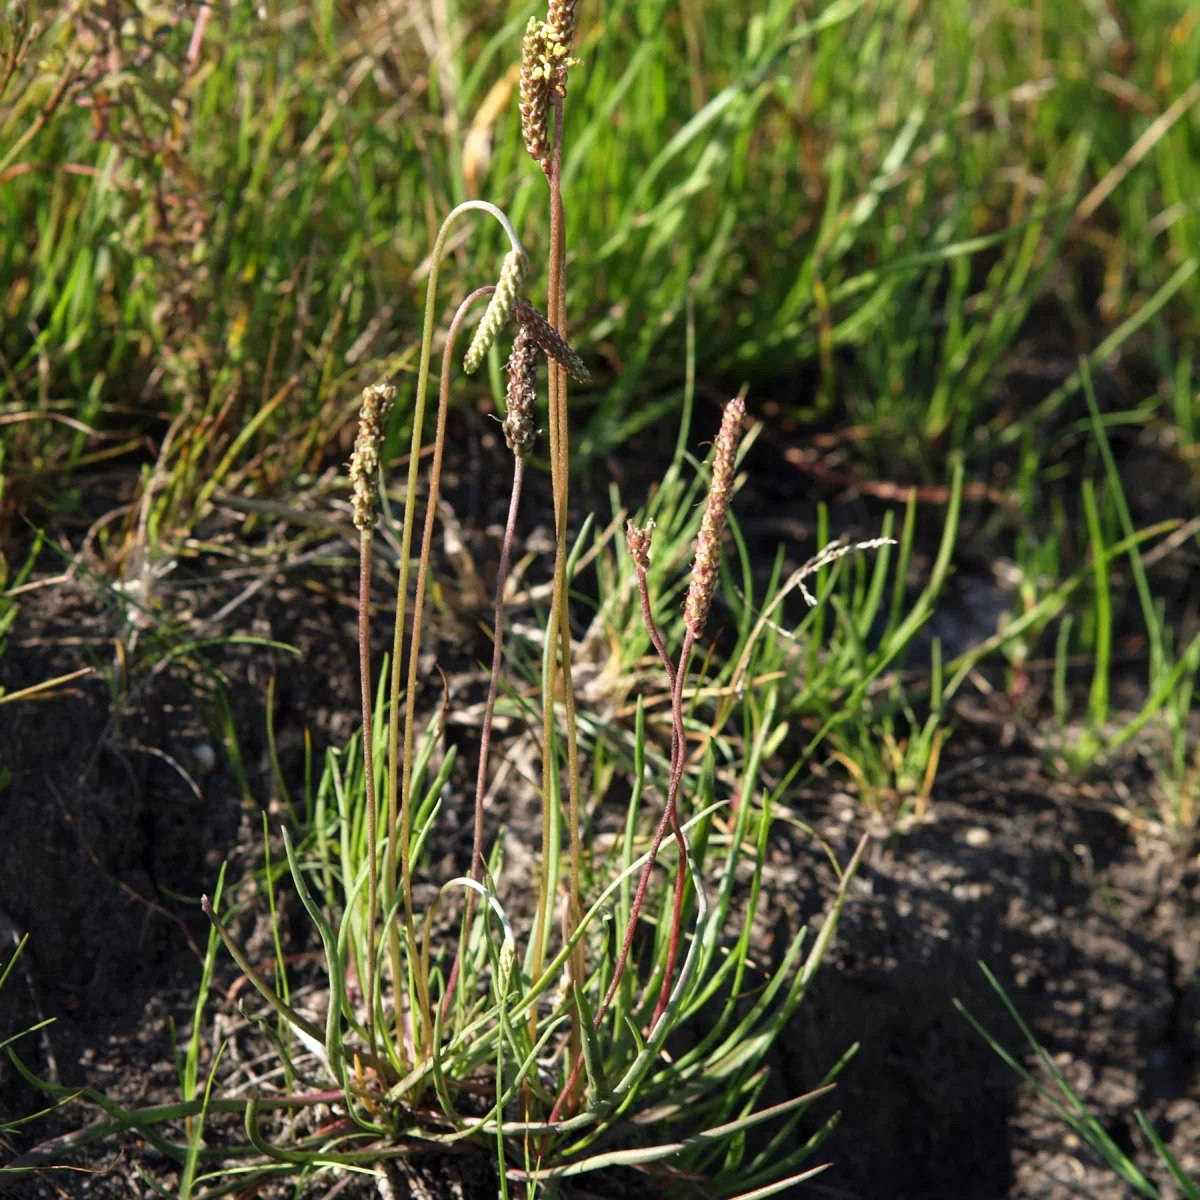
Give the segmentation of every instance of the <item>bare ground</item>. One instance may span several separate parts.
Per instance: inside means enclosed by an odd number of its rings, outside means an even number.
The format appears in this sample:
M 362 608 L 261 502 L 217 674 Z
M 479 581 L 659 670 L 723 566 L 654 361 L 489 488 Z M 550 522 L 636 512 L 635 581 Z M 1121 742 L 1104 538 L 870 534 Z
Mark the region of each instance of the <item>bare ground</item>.
M 959 709 L 928 821 L 898 832 L 878 827 L 828 962 L 781 1045 L 776 1081 L 781 1096 L 805 1090 L 855 1041 L 862 1043 L 835 1096 L 843 1119 L 826 1152 L 836 1165 L 811 1186 L 814 1194 L 868 1200 L 1052 1200 L 1129 1194 L 1040 1098 L 995 1056 L 952 1005 L 958 997 L 1004 1042 L 1023 1055 L 1018 1036 L 976 965 L 986 960 L 1100 1122 L 1153 1174 L 1132 1110 L 1142 1107 L 1188 1170 L 1200 1173 L 1200 879 L 1115 819 L 1114 802 L 1148 786 L 1133 763 L 1088 790 L 1048 786 L 1035 754 L 1003 716 L 977 697 Z M 56 1022 L 20 1047 L 32 1068 L 64 1084 L 92 1083 L 132 1106 L 177 1097 L 169 1023 L 187 1029 L 206 926 L 195 901 L 228 857 L 232 879 L 255 866 L 261 853 L 261 804 L 284 817 L 267 752 L 264 696 L 275 675 L 275 722 L 284 774 L 294 788 L 303 776 L 304 730 L 311 730 L 317 753 L 342 741 L 356 724 L 351 568 L 312 563 L 274 574 L 221 622 L 218 630 L 287 642 L 300 653 L 246 646 L 213 647 L 203 657 L 225 676 L 248 796 L 212 725 L 212 679 L 192 666 L 133 676 L 134 690 L 116 722 L 106 677 L 122 621 L 84 580 L 29 596 L 0 669 L 10 691 L 91 663 L 105 669 L 46 702 L 0 706 L 0 753 L 14 778 L 0 797 L 0 937 L 31 933 L 27 954 L 0 999 L 0 1038 L 43 1016 Z M 800 922 L 820 915 L 834 890 L 833 872 L 815 839 L 780 821 L 772 844 L 763 954 L 771 954 Z M 152 1151 L 126 1137 L 87 1151 L 68 1169 L 20 1181 L 14 1195 L 134 1197 L 151 1194 L 139 1171 L 170 1185 L 173 1170 Z M 159 596 L 182 628 L 244 595 L 248 580 L 215 570 L 211 560 L 186 564 Z M 489 1168 L 468 1154 L 459 1159 L 420 1160 L 393 1181 L 397 1196 L 494 1196 Z M 844 862 L 866 818 L 828 778 L 794 804 Z M 464 696 L 475 694 L 480 651 L 471 612 L 443 612 L 429 645 Z M 232 1038 L 234 1065 L 251 1079 L 264 1046 L 237 1011 L 238 975 L 223 959 L 214 1002 L 219 1034 Z M 466 853 L 465 783 L 473 731 L 451 730 L 465 750 L 440 839 L 448 868 Z M 319 982 L 301 913 L 284 908 L 284 925 L 301 987 Z M 5 1062 L 0 1064 L 0 1114 L 9 1119 L 41 1106 L 38 1097 Z M 8 1138 L 11 1154 L 82 1121 L 79 1110 L 51 1115 Z M 244 913 L 237 927 L 252 956 L 270 952 L 262 904 Z M 494 567 L 495 537 L 474 531 L 466 539 L 483 581 Z M 530 862 L 517 819 L 509 869 Z M 611 1182 L 632 1195 L 633 1177 Z M 331 1194 L 328 1178 L 311 1194 Z

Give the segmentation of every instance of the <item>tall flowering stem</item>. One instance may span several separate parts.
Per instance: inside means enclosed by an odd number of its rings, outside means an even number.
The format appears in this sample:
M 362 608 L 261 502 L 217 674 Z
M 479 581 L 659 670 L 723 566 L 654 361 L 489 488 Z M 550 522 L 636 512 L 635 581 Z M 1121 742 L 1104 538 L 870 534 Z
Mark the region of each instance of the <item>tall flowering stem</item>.
M 739 395 L 726 405 L 715 443 L 708 498 L 700 529 L 684 611 L 686 630 L 673 692 L 672 711 L 678 751 L 673 760 L 666 811 L 656 835 L 656 848 L 661 842 L 668 820 L 674 823 L 679 841 L 683 838 L 678 832 L 677 799 L 686 759 L 683 726 L 683 685 L 694 643 L 701 636 L 719 578 L 722 534 L 727 520 L 732 497 L 737 451 L 742 437 L 746 414 L 744 401 Z M 655 1024 L 666 1006 L 678 950 L 683 891 L 684 854 L 681 858 L 674 899 L 674 919 L 663 984 L 653 1020 Z M 627 930 L 626 951 L 632 933 Z
M 543 681 L 543 848 L 532 960 L 533 975 L 541 973 L 554 902 L 549 868 L 553 824 L 550 806 L 557 795 L 554 704 L 558 674 L 561 668 L 567 750 L 570 853 L 569 884 L 563 927 L 568 938 L 580 917 L 579 880 L 580 873 L 579 810 L 580 779 L 567 602 L 567 521 L 569 490 L 569 427 L 566 370 L 552 357 L 548 362 L 548 436 L 556 536 L 556 549 Z M 550 194 L 550 242 L 547 295 L 548 324 L 564 345 L 566 320 L 565 223 L 561 186 L 563 154 L 563 109 L 574 29 L 574 0 L 551 0 L 545 22 L 529 24 L 523 45 L 521 84 L 522 129 L 527 149 L 546 175 Z M 583 949 L 581 943 L 568 962 L 571 983 L 583 984 Z M 573 1026 L 568 1058 L 578 1060 L 579 1033 Z
M 687 745 L 682 716 L 682 693 L 676 701 L 677 674 L 667 649 L 665 641 L 654 620 L 648 582 L 650 540 L 654 525 L 652 520 L 644 527 L 639 527 L 629 520 L 626 531 L 627 547 L 636 569 L 643 621 L 664 666 L 672 693 L 671 779 L 676 780 L 677 764 L 680 779 Z M 671 824 L 678 852 L 678 862 L 675 882 L 670 946 L 658 1003 L 650 1025 L 656 1024 L 668 1001 L 682 918 L 682 908 L 686 883 L 687 843 L 679 819 L 677 805 L 671 813 Z

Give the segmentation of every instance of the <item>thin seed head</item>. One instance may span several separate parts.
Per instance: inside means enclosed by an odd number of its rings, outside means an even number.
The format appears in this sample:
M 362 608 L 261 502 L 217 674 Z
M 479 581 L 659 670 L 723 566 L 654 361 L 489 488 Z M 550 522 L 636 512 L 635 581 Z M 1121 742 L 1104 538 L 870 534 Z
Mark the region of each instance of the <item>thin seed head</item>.
M 708 498 L 697 542 L 690 583 L 684 607 L 684 619 L 693 637 L 699 637 L 703 629 L 718 581 L 722 531 L 727 519 L 732 493 L 736 452 L 741 439 L 745 410 L 744 402 L 738 397 L 726 404 L 721 424 L 714 446 L 714 454 Z
M 649 569 L 650 559 L 649 554 L 651 539 L 655 524 L 654 520 L 648 520 L 645 526 L 640 527 L 631 519 L 626 522 L 626 541 L 628 552 L 637 567 L 643 570 Z
M 534 416 L 536 401 L 536 372 L 539 349 L 523 326 L 515 337 L 507 368 L 508 380 L 506 395 L 507 413 L 502 426 L 508 446 L 518 458 L 526 458 L 536 439 Z
M 572 377 L 581 382 L 589 382 L 591 377 L 581 358 L 553 327 L 540 311 L 523 298 L 519 298 L 514 305 L 514 311 L 517 318 L 533 340 L 544 353 L 562 366 Z
M 464 370 L 470 375 L 477 370 L 491 345 L 501 330 L 518 297 L 523 283 L 527 261 L 525 255 L 513 248 L 505 257 L 497 285 L 474 335 L 464 359 Z
M 354 524 L 361 531 L 370 531 L 378 518 L 374 478 L 379 466 L 379 448 L 383 439 L 385 419 L 395 397 L 395 387 L 386 383 L 378 383 L 365 388 L 362 394 L 359 425 L 348 473 L 352 484 L 352 507 Z

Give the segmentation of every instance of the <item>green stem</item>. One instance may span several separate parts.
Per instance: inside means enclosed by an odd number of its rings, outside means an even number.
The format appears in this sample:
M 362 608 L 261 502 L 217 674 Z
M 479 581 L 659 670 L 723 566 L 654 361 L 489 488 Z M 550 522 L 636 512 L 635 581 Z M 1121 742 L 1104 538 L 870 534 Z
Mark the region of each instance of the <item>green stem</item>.
M 532 975 L 538 978 L 544 964 L 546 948 L 547 912 L 553 905 L 549 882 L 552 823 L 550 806 L 555 795 L 554 776 L 557 766 L 554 709 L 558 631 L 564 615 L 561 599 L 560 577 L 565 576 L 566 489 L 561 464 L 561 443 L 564 436 L 558 399 L 563 377 L 555 360 L 547 355 L 548 405 L 548 438 L 556 544 L 551 604 L 547 623 L 543 677 L 543 760 L 542 849 L 538 900 L 535 918 Z M 547 173 L 551 196 L 550 217 L 550 249 L 547 276 L 547 309 L 550 323 L 557 328 L 562 244 L 560 236 L 561 194 L 555 189 L 555 172 L 552 165 Z M 561 103 L 555 106 L 554 133 L 556 144 L 560 130 Z
M 559 627 L 561 647 L 567 739 L 571 861 L 569 883 L 569 929 L 578 920 L 580 903 L 579 889 L 581 853 L 579 819 L 580 777 L 577 738 L 576 706 L 573 686 L 566 561 L 570 455 L 568 397 L 568 373 L 562 365 L 555 363 L 558 379 L 557 396 L 559 434 L 557 470 L 561 481 L 561 497 L 557 537 L 563 560 L 563 568 L 557 582 L 561 612 Z M 565 216 L 561 189 L 563 117 L 563 101 L 560 96 L 555 102 L 555 141 L 551 181 L 552 202 L 557 216 L 553 250 L 557 275 L 556 309 L 551 316 L 553 327 L 566 340 L 566 333 Z M 581 944 L 578 957 L 576 983 L 582 985 L 583 949 Z
M 556 651 L 561 658 L 567 743 L 570 856 L 569 893 L 563 923 L 564 936 L 569 940 L 579 910 L 579 777 L 575 701 L 572 681 L 567 569 L 567 529 L 569 486 L 569 426 L 566 371 L 556 362 L 548 358 L 548 421 L 556 538 L 552 601 L 546 636 L 549 674 L 544 680 L 543 847 L 533 961 L 535 978 L 540 972 L 544 960 L 548 910 L 554 906 L 549 884 L 550 841 L 552 825 L 550 807 L 555 793 L 553 774 L 556 769 L 554 706 Z M 561 190 L 563 114 L 562 96 L 553 99 L 553 150 L 548 177 L 551 201 L 547 309 L 551 325 L 565 338 L 566 289 L 565 284 L 565 220 Z M 571 957 L 570 973 L 574 983 L 582 984 L 584 969 L 582 944 Z M 579 1050 L 577 1027 L 572 1027 L 569 1057 L 576 1058 Z

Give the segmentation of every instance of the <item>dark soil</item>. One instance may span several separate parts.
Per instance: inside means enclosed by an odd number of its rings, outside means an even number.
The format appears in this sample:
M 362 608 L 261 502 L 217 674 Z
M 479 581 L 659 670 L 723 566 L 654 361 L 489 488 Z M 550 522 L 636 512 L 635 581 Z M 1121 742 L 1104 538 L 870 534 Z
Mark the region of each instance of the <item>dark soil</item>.
M 1037 1095 L 990 1050 L 953 1006 L 956 997 L 1022 1059 L 1027 1049 L 976 964 L 986 960 L 1086 1104 L 1160 1185 L 1132 1112 L 1142 1107 L 1189 1172 L 1200 1172 L 1200 877 L 1141 843 L 1112 814 L 1113 790 L 1144 788 L 1134 769 L 1090 791 L 1049 788 L 1021 739 L 979 697 L 958 712 L 928 821 L 902 831 L 877 828 L 829 959 L 780 1046 L 779 1095 L 810 1089 L 854 1041 L 862 1043 L 834 1095 L 842 1122 L 825 1151 L 835 1165 L 810 1187 L 813 1194 L 869 1200 L 1044 1200 L 1129 1194 Z M 137 671 L 117 722 L 103 676 L 95 674 L 45 702 L 0 706 L 0 757 L 13 779 L 0 796 L 0 932 L 6 961 L 16 935 L 31 933 L 25 956 L 0 997 L 0 1039 L 45 1016 L 56 1023 L 20 1043 L 25 1062 L 62 1085 L 95 1084 L 130 1106 L 177 1099 L 169 1021 L 186 1037 L 207 927 L 196 903 L 228 857 L 233 881 L 260 862 L 263 806 L 276 824 L 286 814 L 269 763 L 265 721 L 267 681 L 275 675 L 275 725 L 285 777 L 294 790 L 303 776 L 304 730 L 311 730 L 316 754 L 344 740 L 357 722 L 352 566 L 316 563 L 275 574 L 216 630 L 291 643 L 300 653 L 246 646 L 212 647 L 203 659 L 223 676 L 248 794 L 212 726 L 214 685 L 192 655 L 155 675 Z M 83 580 L 29 595 L 0 668 L 9 691 L 94 663 L 108 669 L 122 621 Z M 779 946 L 799 921 L 817 919 L 836 890 L 832 870 L 813 839 L 780 821 L 771 853 L 766 919 Z M 17 1197 L 152 1195 L 137 1171 L 168 1182 L 175 1177 L 157 1156 L 126 1137 L 76 1156 L 77 1167 L 17 1182 Z M 157 592 L 163 610 L 182 631 L 239 595 L 250 579 L 223 577 L 212 559 L 186 563 Z M 489 1169 L 468 1155 L 416 1162 L 392 1181 L 397 1197 L 495 1196 Z M 476 613 L 469 607 L 438 616 L 428 642 L 459 697 L 478 693 Z M 829 778 L 795 805 L 845 862 L 867 818 Z M 11 1119 L 45 1104 L 6 1062 L 0 1063 L 0 1118 Z M 37 1121 L 0 1145 L 15 1154 L 84 1120 L 78 1110 Z M 493 498 L 467 480 L 448 491 L 459 512 L 477 510 L 473 531 L 494 523 Z M 222 958 L 213 1005 L 226 1036 L 240 1021 L 227 993 L 239 977 Z M 253 957 L 270 946 L 261 903 L 242 914 L 237 930 Z M 465 813 L 450 808 L 440 835 L 446 854 L 463 861 L 468 841 Z M 469 533 L 468 546 L 486 591 L 495 560 L 495 531 Z M 762 539 L 778 537 L 779 492 L 767 489 L 757 513 Z M 811 501 L 791 504 L 798 527 L 811 531 Z M 637 1194 L 638 1178 L 621 1176 L 604 1194 Z M 298 913 L 291 951 L 310 949 Z M 391 571 L 380 566 L 379 598 L 385 611 Z M 342 1197 L 373 1194 L 355 1181 Z M 248 1033 L 234 1053 L 252 1055 Z M 379 651 L 389 623 L 377 621 Z M 514 844 L 510 862 L 529 861 Z
M 1121 1146 L 1143 1165 L 1150 1162 L 1132 1110 L 1142 1107 L 1193 1175 L 1200 1166 L 1196 1140 L 1200 1132 L 1200 991 L 1195 970 L 1200 951 L 1200 878 L 1146 863 L 1115 818 L 1048 793 L 1031 763 L 978 739 L 957 748 L 945 771 L 931 822 L 874 843 L 838 932 L 837 946 L 785 1041 L 787 1087 L 800 1088 L 855 1040 L 863 1047 L 843 1077 L 836 1099 L 842 1112 L 829 1179 L 832 1195 L 905 1198 L 971 1196 L 978 1200 L 1122 1197 L 1129 1192 L 1066 1127 L 1063 1121 L 988 1048 L 953 1005 L 957 998 L 1018 1058 L 1029 1060 L 1028 1047 L 976 964 L 987 963 L 1085 1104 Z M 780 854 L 783 876 L 832 884 L 827 862 L 800 840 Z M 847 806 L 821 826 L 844 856 L 858 815 Z M 1161 1173 L 1147 1171 L 1167 1196 L 1174 1194 Z

